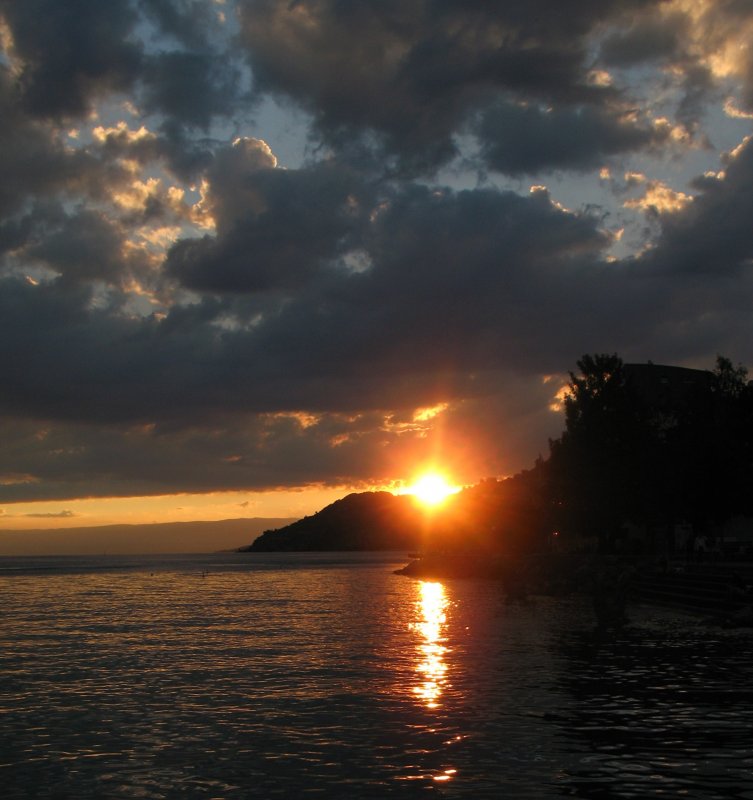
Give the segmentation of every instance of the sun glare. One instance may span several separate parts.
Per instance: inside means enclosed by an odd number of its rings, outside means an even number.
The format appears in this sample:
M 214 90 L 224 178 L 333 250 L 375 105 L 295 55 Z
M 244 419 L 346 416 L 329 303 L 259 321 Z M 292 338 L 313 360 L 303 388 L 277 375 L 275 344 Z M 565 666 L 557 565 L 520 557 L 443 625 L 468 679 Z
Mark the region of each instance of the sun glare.
M 422 503 L 429 506 L 435 506 L 445 501 L 448 496 L 457 492 L 458 488 L 451 486 L 442 475 L 435 473 L 427 473 L 419 478 L 408 491 L 413 495 Z

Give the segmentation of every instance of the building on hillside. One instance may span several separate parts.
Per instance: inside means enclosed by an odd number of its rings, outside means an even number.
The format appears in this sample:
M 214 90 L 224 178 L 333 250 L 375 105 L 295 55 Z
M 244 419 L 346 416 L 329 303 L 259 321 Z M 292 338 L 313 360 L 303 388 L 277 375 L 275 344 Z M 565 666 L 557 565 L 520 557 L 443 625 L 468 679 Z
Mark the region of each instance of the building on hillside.
M 708 391 L 713 381 L 713 374 L 708 371 L 675 366 L 654 364 L 650 362 L 645 364 L 623 364 L 623 370 L 626 384 L 631 394 L 648 412 L 650 423 L 656 432 L 663 436 L 679 423 L 679 418 L 695 397 Z M 636 525 L 626 522 L 623 526 L 624 544 L 628 549 L 657 551 L 676 556 L 691 551 L 697 533 L 686 519 L 674 519 L 662 525 Z
M 713 380 L 713 374 L 708 371 L 675 366 L 657 365 L 650 362 L 646 364 L 623 364 L 623 370 L 627 384 L 648 406 L 662 413 L 675 413 L 690 401 L 692 396 L 700 391 L 708 390 Z

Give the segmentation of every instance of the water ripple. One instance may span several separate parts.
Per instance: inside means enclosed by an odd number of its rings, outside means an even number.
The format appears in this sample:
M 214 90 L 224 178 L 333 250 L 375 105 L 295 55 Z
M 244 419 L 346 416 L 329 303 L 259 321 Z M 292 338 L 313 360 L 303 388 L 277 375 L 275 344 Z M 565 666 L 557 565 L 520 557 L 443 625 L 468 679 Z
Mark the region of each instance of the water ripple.
M 749 740 L 753 722 L 751 638 L 646 611 L 618 637 L 596 635 L 587 608 L 577 603 L 541 599 L 528 605 L 507 606 L 492 582 L 455 581 L 431 589 L 391 573 L 400 562 L 388 556 L 340 556 L 330 559 L 232 557 L 226 554 L 212 560 L 97 568 L 6 572 L 0 579 L 3 620 L 0 632 L 0 709 L 0 777 L 6 798 L 185 798 L 454 796 L 536 798 L 571 797 L 609 799 L 659 795 L 704 798 L 753 798 Z

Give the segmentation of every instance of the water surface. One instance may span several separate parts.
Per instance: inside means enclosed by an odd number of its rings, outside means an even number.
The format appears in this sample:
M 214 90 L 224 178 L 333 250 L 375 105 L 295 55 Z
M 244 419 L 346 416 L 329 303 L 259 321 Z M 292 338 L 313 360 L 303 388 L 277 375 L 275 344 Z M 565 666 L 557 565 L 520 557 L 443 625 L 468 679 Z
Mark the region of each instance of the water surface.
M 0 559 L 0 707 L 0 778 L 7 798 L 177 798 L 458 796 L 529 798 L 626 798 L 631 797 L 752 798 L 753 644 L 750 634 L 707 627 L 694 620 L 640 608 L 633 612 L 633 625 L 617 636 L 596 635 L 588 606 L 577 600 L 535 599 L 526 605 L 507 605 L 493 581 L 418 582 L 392 573 L 406 561 L 401 554 L 222 554 L 210 556 Z

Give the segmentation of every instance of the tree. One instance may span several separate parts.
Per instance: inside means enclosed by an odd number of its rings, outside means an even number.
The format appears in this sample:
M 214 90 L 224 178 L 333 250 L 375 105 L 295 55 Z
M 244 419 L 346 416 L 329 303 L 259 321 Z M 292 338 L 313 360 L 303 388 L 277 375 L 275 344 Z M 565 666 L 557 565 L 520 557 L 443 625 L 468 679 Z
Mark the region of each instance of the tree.
M 741 397 L 746 390 L 747 386 L 747 379 L 748 371 L 741 363 L 735 368 L 730 359 L 717 354 L 716 365 L 713 371 L 713 389 L 719 396 L 733 399 Z
M 647 427 L 639 406 L 631 396 L 625 377 L 622 360 L 615 354 L 583 355 L 577 363 L 579 374 L 570 373 L 569 391 L 565 401 L 566 429 L 560 438 L 550 443 L 552 505 L 559 509 L 562 527 L 597 537 L 602 549 L 610 549 L 623 523 L 639 514 L 646 504 L 645 453 L 648 447 Z
M 706 441 L 705 461 L 707 477 L 708 517 L 718 522 L 739 513 L 751 513 L 751 489 L 753 485 L 753 393 L 747 382 L 748 370 L 742 365 L 734 366 L 729 358 L 718 355 L 712 375 L 710 413 L 706 415 L 705 426 L 697 426 L 705 431 Z
M 579 374 L 572 373 L 566 404 L 566 428 L 561 437 L 550 444 L 551 489 L 554 505 L 562 510 L 563 524 L 581 532 L 597 534 L 603 547 L 609 548 L 623 523 L 629 521 L 652 527 L 665 527 L 684 519 L 700 529 L 753 510 L 753 389 L 747 383 L 747 370 L 740 364 L 736 368 L 728 358 L 719 355 L 713 373 L 705 373 L 709 380 L 694 380 L 689 387 L 665 394 L 637 383 L 616 355 L 583 356 L 578 362 Z
M 569 373 L 570 377 L 569 391 L 565 399 L 565 410 L 566 430 L 571 433 L 590 429 L 594 426 L 603 427 L 618 414 L 624 412 L 625 394 L 625 381 L 622 360 L 615 354 L 583 355 L 577 364 L 581 374 Z

